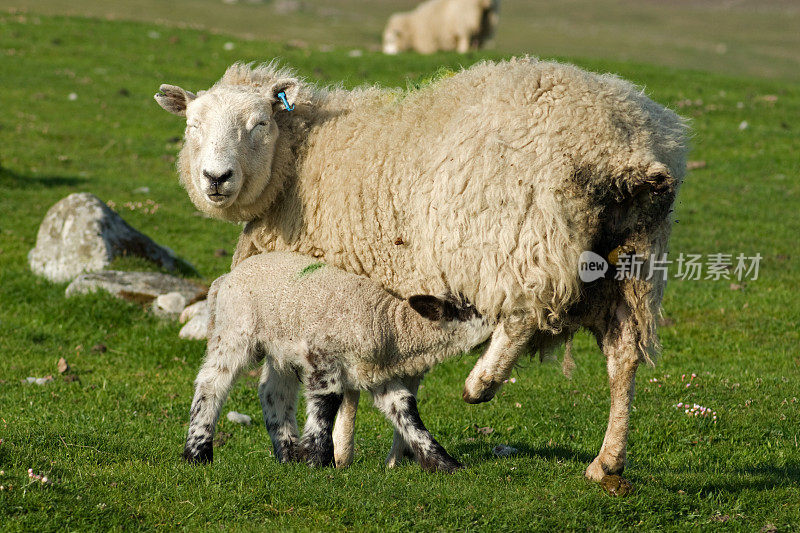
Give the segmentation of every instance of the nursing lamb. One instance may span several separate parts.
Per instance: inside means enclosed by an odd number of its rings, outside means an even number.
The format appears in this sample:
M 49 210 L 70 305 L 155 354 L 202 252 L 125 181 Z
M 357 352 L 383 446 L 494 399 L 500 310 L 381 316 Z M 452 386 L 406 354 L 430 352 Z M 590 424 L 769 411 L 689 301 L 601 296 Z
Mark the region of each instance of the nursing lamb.
M 497 323 L 489 346 L 465 382 L 464 399 L 472 403 L 491 399 L 524 351 L 547 351 L 584 326 L 594 334 L 608 361 L 611 406 L 606 438 L 585 475 L 595 480 L 623 470 L 635 372 L 640 362 L 651 362 L 658 350 L 656 323 L 665 283 L 664 277 L 603 278 L 586 284 L 579 278 L 579 257 L 588 250 L 607 258 L 613 250 L 632 250 L 643 259 L 642 273 L 666 252 L 671 225 L 670 211 L 685 173 L 686 127 L 681 117 L 646 97 L 641 89 L 616 77 L 585 72 L 573 66 L 524 58 L 499 63 L 483 62 L 412 92 L 367 87 L 354 90 L 318 88 L 297 78 L 290 70 L 234 64 L 211 89 L 196 95 L 172 85 L 163 85 L 156 99 L 163 108 L 187 119 L 186 139 L 178 163 L 181 180 L 195 206 L 212 217 L 245 223 L 232 264 L 263 251 L 288 250 L 319 258 L 330 265 L 370 278 L 400 298 L 415 294 L 462 294 L 485 317 Z M 345 400 L 351 411 L 358 396 Z
M 377 282 L 329 266 L 302 255 L 285 252 L 273 252 L 253 256 L 213 283 L 209 293 L 210 323 L 207 355 L 197 378 L 184 457 L 191 462 L 210 462 L 213 457 L 213 436 L 220 409 L 238 375 L 256 361 L 264 359 L 263 372 L 271 377 L 258 388 L 266 424 L 278 461 L 303 460 L 314 466 L 327 466 L 334 461 L 333 424 L 345 391 L 364 389 L 371 391 L 376 405 L 392 423 L 424 470 L 452 472 L 461 466 L 433 438 L 420 420 L 415 395 L 406 382 L 416 383 L 425 372 L 444 359 L 463 353 L 487 339 L 493 328 L 471 305 L 459 299 L 443 299 L 421 295 L 402 300 L 387 293 Z M 302 439 L 298 440 L 295 414 L 299 382 L 304 383 L 307 402 L 307 418 Z

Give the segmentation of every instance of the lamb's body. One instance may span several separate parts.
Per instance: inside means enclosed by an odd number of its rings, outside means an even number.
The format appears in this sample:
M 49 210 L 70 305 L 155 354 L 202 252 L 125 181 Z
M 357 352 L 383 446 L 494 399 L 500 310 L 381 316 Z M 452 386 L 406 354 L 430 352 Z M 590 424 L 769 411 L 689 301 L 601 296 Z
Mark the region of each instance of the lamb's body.
M 490 346 L 467 379 L 463 398 L 471 402 L 490 400 L 527 346 L 543 351 L 571 335 L 579 326 L 592 330 L 608 359 L 612 396 L 611 416 L 603 447 L 586 474 L 594 479 L 623 470 L 628 416 L 636 367 L 657 352 L 656 321 L 665 280 L 656 276 L 652 279 L 600 280 L 586 285 L 578 278 L 578 261 L 582 251 L 593 250 L 604 256 L 618 246 L 630 247 L 645 258 L 665 254 L 671 224 L 669 212 L 685 172 L 685 127 L 679 116 L 648 99 L 637 87 L 613 76 L 591 74 L 569 65 L 524 59 L 498 63 L 482 63 L 408 94 L 374 88 L 351 91 L 317 89 L 271 67 L 232 66 L 219 83 L 197 98 L 174 86 L 162 86 L 161 106 L 192 121 L 216 123 L 235 120 L 238 130 L 208 129 L 202 138 L 189 131 L 179 162 L 183 182 L 197 208 L 216 218 L 248 222 L 237 245 L 233 265 L 262 251 L 290 250 L 321 259 L 333 266 L 371 278 L 396 295 L 460 293 L 484 316 L 498 321 Z M 270 136 L 257 160 L 243 130 L 255 112 L 269 114 Z M 297 108 L 284 112 L 275 94 L 284 88 Z M 224 183 L 203 176 L 210 167 L 218 175 L 229 167 L 234 177 Z
M 252 256 L 213 284 L 209 296 L 212 316 L 206 362 L 198 375 L 185 456 L 191 460 L 210 460 L 214 424 L 233 379 L 251 363 L 263 356 L 266 373 L 273 374 L 271 384 L 259 389 L 265 420 L 279 460 L 296 459 L 297 430 L 294 416 L 298 379 L 304 383 L 309 401 L 309 418 L 298 455 L 314 464 L 327 464 L 334 458 L 331 437 L 334 416 L 345 391 L 368 390 L 376 397 L 376 403 L 396 426 L 424 467 L 449 471 L 457 465 L 424 429 L 412 401 L 415 391 L 406 386 L 443 359 L 462 353 L 488 338 L 492 328 L 468 306 L 459 308 L 431 297 L 419 297 L 411 302 L 393 297 L 374 281 L 333 268 L 298 254 L 277 252 Z M 431 321 L 411 308 L 422 298 L 461 312 L 457 319 Z
M 419 53 L 428 54 L 438 51 L 455 51 L 462 53 L 481 48 L 487 40 L 491 38 L 497 25 L 499 0 L 428 0 L 411 11 L 393 14 L 389 19 L 383 33 L 383 50 L 387 55 L 413 49 Z

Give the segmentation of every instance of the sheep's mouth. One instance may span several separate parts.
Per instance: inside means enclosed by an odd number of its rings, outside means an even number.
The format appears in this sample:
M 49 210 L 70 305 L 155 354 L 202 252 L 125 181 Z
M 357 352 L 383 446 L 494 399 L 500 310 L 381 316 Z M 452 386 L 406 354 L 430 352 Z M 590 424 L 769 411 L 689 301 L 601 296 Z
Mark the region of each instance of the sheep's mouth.
M 217 193 L 210 193 L 206 195 L 209 200 L 213 203 L 222 203 L 226 201 L 229 197 L 230 195 L 220 193 L 216 192 Z

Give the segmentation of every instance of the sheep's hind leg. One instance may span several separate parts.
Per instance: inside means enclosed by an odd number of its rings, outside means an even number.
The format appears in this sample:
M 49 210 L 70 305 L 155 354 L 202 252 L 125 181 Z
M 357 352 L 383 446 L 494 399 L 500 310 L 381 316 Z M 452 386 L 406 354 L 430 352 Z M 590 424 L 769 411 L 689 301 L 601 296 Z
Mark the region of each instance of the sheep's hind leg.
M 343 400 L 337 414 L 333 431 L 334 453 L 334 460 L 337 468 L 343 468 L 348 466 L 352 463 L 354 455 L 354 439 L 355 421 L 360 395 L 360 390 L 348 390 L 344 392 Z
M 335 418 L 343 399 L 344 385 L 340 371 L 334 361 L 326 360 L 325 354 L 311 352 L 307 357 L 311 365 L 311 371 L 305 379 L 307 417 L 299 447 L 299 457 L 311 466 L 328 466 L 334 463 L 334 455 L 333 430 Z
M 297 461 L 298 432 L 296 416 L 299 381 L 296 373 L 291 370 L 284 370 L 276 369 L 269 361 L 265 361 L 258 389 L 258 393 L 262 409 L 264 422 L 272 443 L 276 459 L 281 462 Z
M 640 354 L 637 347 L 638 339 L 636 324 L 626 304 L 620 302 L 601 339 L 601 346 L 606 356 L 611 398 L 609 422 L 602 446 L 598 455 L 589 466 L 585 473 L 586 477 L 598 482 L 608 475 L 620 475 L 625 467 L 626 450 L 629 428 L 630 410 L 634 394 L 634 378 L 640 359 Z
M 391 422 L 404 440 L 409 446 L 423 469 L 432 472 L 440 471 L 451 473 L 463 467 L 460 463 L 449 455 L 446 451 L 433 437 L 423 424 L 418 412 L 416 398 L 400 380 L 395 380 L 371 390 L 376 406 Z
M 388 468 L 393 468 L 404 459 L 414 459 L 414 455 L 413 451 L 404 439 L 399 431 L 395 429 L 394 433 L 392 446 L 385 463 Z M 422 377 L 417 375 L 416 377 L 406 377 L 402 379 L 403 383 L 412 395 L 416 397 Z
M 230 389 L 242 370 L 255 360 L 255 351 L 246 340 L 217 336 L 209 341 L 207 355 L 195 381 L 195 392 L 191 407 L 189 428 L 183 454 L 184 459 L 193 463 L 208 463 L 213 461 L 213 437 L 221 408 L 229 393 Z
M 512 316 L 502 321 L 492 334 L 491 341 L 485 353 L 481 356 L 465 381 L 462 397 L 465 402 L 473 404 L 485 402 L 492 399 L 510 374 L 519 357 L 523 354 L 531 337 L 536 329 L 534 323 L 523 314 Z

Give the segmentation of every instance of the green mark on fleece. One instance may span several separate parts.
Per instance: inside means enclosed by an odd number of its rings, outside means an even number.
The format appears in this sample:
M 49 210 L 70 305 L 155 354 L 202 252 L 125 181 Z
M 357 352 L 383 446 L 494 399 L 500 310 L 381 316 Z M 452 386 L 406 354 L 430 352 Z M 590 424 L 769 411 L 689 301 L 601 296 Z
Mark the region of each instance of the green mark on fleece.
M 298 277 L 304 277 L 325 266 L 325 263 L 318 262 L 310 264 L 301 270 Z

